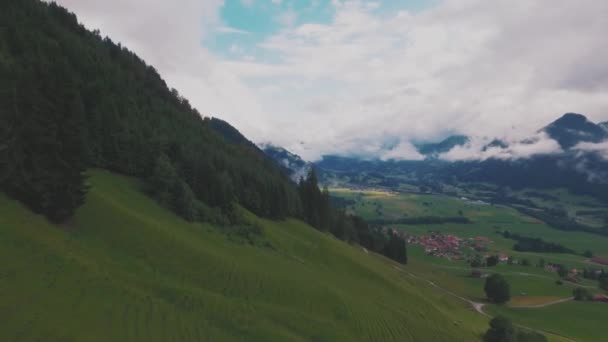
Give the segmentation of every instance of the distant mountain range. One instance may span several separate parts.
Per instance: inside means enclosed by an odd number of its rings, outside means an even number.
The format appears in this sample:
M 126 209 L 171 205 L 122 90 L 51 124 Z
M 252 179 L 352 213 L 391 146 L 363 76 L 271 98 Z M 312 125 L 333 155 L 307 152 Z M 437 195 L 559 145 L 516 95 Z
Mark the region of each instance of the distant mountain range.
M 347 156 L 327 155 L 315 164 L 324 182 L 357 187 L 380 187 L 398 190 L 406 184 L 439 190 L 443 186 L 457 182 L 486 182 L 512 188 L 566 188 L 575 193 L 590 195 L 608 202 L 608 150 L 608 123 L 595 124 L 581 114 L 568 113 L 538 131 L 533 137 L 519 141 L 507 141 L 503 139 L 486 139 L 481 144 L 473 137 L 461 135 L 450 136 L 440 142 L 415 145 L 419 153 L 425 156 L 425 160 L 395 160 L 365 159 Z M 302 158 L 281 148 L 269 145 L 262 149 L 292 175 L 301 173 L 304 168 L 311 167 Z M 457 150 L 463 153 L 460 159 Z

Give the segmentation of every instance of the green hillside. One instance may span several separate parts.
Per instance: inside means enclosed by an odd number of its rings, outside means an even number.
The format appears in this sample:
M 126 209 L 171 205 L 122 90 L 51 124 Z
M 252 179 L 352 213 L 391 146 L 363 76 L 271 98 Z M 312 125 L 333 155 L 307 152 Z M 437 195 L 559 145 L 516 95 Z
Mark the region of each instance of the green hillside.
M 77 212 L 73 219 L 61 226 L 52 225 L 17 202 L 0 195 L 0 257 L 4 262 L 0 263 L 0 340 L 5 341 L 134 341 L 302 340 L 327 341 L 469 341 L 478 340 L 488 322 L 464 304 L 407 275 L 392 262 L 344 243 L 294 220 L 276 222 L 250 217 L 264 228 L 263 240 L 254 246 L 231 239 L 214 227 L 198 223 L 188 223 L 155 203 L 141 192 L 139 181 L 99 170 L 89 171 L 91 187 L 86 203 Z

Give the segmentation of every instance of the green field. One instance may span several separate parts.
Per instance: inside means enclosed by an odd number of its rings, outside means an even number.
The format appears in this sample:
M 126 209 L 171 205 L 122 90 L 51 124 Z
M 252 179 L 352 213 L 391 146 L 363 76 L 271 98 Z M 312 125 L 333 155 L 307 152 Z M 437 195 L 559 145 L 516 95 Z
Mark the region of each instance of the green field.
M 605 341 L 607 337 L 603 328 L 603 323 L 608 312 L 608 304 L 596 303 L 569 302 L 537 309 L 521 309 L 502 307 L 492 307 L 487 310 L 492 314 L 502 314 L 507 316 L 522 324 L 524 324 L 572 338 L 578 341 Z
M 510 250 L 514 243 L 513 240 L 505 239 L 495 232 L 507 230 L 526 236 L 542 238 L 547 241 L 562 244 L 580 253 L 590 250 L 597 255 L 608 256 L 608 237 L 582 232 L 572 232 L 556 230 L 537 220 L 523 215 L 516 210 L 505 206 L 483 205 L 474 204 L 470 201 L 464 201 L 458 198 L 439 195 L 406 194 L 383 192 L 365 192 L 342 189 L 332 191 L 332 195 L 356 201 L 354 205 L 350 205 L 347 209 L 367 219 L 390 219 L 404 217 L 437 216 L 445 217 L 462 215 L 471 219 L 473 224 L 413 225 L 400 225 L 401 228 L 413 234 L 424 234 L 434 230 L 457 235 L 463 237 L 486 236 L 494 241 L 493 248 L 497 250 Z M 557 262 L 563 261 L 583 265 L 585 259 L 582 257 L 554 254 L 549 256 Z M 538 257 L 538 253 L 521 253 L 522 257 Z
M 492 314 L 503 313 L 509 316 L 518 324 L 582 341 L 597 341 L 598 334 L 591 329 L 589 322 L 597 322 L 597 318 L 608 315 L 608 305 L 570 302 L 542 308 L 523 309 L 516 306 L 543 304 L 570 297 L 575 286 L 584 286 L 595 293 L 601 292 L 596 281 L 584 280 L 579 284 L 565 282 L 561 285 L 556 284 L 558 275 L 536 265 L 542 257 L 546 262 L 561 263 L 573 268 L 590 267 L 602 267 L 598 265 L 592 265 L 582 255 L 521 252 L 512 251 L 515 241 L 505 238 L 497 232 L 506 230 L 526 236 L 540 238 L 547 241 L 561 244 L 580 253 L 590 249 L 597 255 L 608 256 L 608 237 L 580 232 L 569 232 L 556 230 L 537 220 L 523 215 L 510 207 L 486 205 L 447 196 L 334 189 L 332 195 L 353 201 L 346 207 L 348 211 L 363 216 L 367 219 L 391 219 L 403 217 L 437 216 L 444 217 L 462 215 L 471 219 L 472 224 L 390 225 L 413 235 L 423 235 L 436 231 L 465 238 L 484 236 L 492 240 L 485 254 L 505 253 L 517 260 L 529 259 L 531 266 L 501 264 L 483 271 L 489 273 L 501 273 L 511 284 L 512 301 L 505 307 L 487 306 L 487 311 Z M 408 249 L 409 259 L 408 270 L 456 294 L 478 302 L 483 302 L 485 295 L 483 291 L 484 280 L 471 277 L 471 269 L 465 261 L 453 260 L 427 255 L 421 246 L 411 245 Z M 572 323 L 573 329 L 563 322 Z M 572 197 L 565 200 L 574 203 Z
M 263 241 L 255 246 L 231 240 L 216 227 L 187 223 L 156 204 L 139 191 L 140 184 L 135 180 L 98 170 L 90 172 L 91 189 L 85 204 L 71 221 L 62 226 L 54 226 L 16 202 L 0 194 L 0 305 L 0 341 L 217 341 L 222 340 L 277 341 L 475 341 L 487 327 L 487 318 L 476 313 L 463 302 L 407 275 L 392 262 L 339 241 L 296 220 L 273 222 L 250 217 L 264 228 Z

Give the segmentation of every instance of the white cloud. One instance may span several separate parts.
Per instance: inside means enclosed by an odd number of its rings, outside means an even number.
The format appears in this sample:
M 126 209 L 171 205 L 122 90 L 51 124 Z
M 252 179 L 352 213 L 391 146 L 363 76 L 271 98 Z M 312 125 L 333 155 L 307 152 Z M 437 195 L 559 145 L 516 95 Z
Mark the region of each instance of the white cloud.
M 236 34 L 243 34 L 247 35 L 251 33 L 250 32 L 243 30 L 238 29 L 226 26 L 221 26 L 217 28 L 216 31 L 221 33 Z
M 424 158 L 410 142 L 400 142 L 396 147 L 381 154 L 380 159 L 385 160 L 423 160 Z
M 440 155 L 438 158 L 449 161 L 465 161 L 494 159 L 513 160 L 528 158 L 537 155 L 559 154 L 563 152 L 558 142 L 551 139 L 546 133 L 542 132 L 536 134 L 531 138 L 521 141 L 504 141 L 509 146 L 505 147 L 494 145 L 490 145 L 491 141 L 487 138 L 472 137 L 468 143 L 464 145 L 454 147 L 449 151 Z
M 595 143 L 585 142 L 577 144 L 573 149 L 574 150 L 584 152 L 594 152 L 601 156 L 604 159 L 608 160 L 608 140 L 599 143 Z
M 294 10 L 290 9 L 278 16 L 277 20 L 282 26 L 287 27 L 291 27 L 296 23 L 297 19 L 297 14 Z

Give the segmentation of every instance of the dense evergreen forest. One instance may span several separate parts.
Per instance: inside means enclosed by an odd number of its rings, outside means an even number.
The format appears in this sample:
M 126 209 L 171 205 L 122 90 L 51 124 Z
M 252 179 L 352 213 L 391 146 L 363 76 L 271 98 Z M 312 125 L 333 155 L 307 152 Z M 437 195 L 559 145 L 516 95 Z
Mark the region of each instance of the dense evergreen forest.
M 299 185 L 292 183 L 280 168 L 257 147 L 226 122 L 201 116 L 175 89 L 170 89 L 155 69 L 126 48 L 95 31 L 88 31 L 77 20 L 76 16 L 58 5 L 37 0 L 4 0 L 0 12 L 0 189 L 56 223 L 67 221 L 85 200 L 87 191 L 86 170 L 95 167 L 143 179 L 147 193 L 185 219 L 192 221 L 206 221 L 222 225 L 238 222 L 237 204 L 260 216 L 277 219 L 289 216 L 301 218 L 317 229 L 330 232 L 338 238 L 365 246 L 402 262 L 407 260 L 404 241 L 332 207 L 326 190 L 321 192 L 314 169 Z

